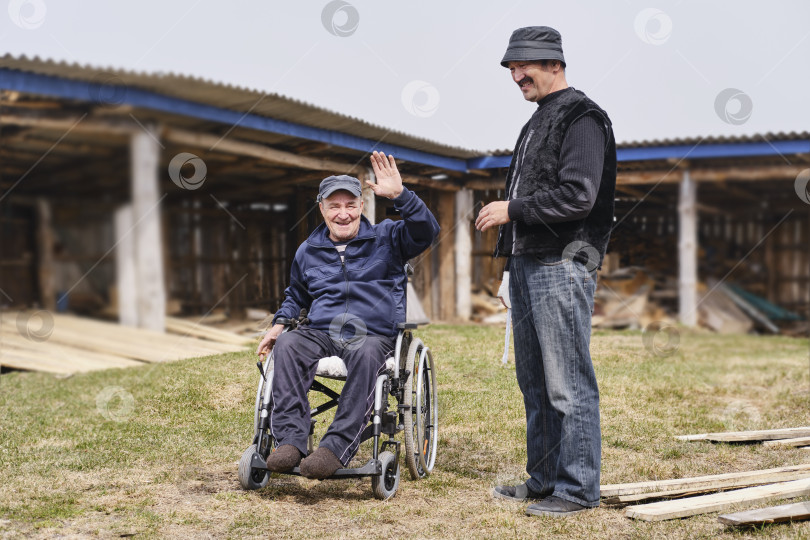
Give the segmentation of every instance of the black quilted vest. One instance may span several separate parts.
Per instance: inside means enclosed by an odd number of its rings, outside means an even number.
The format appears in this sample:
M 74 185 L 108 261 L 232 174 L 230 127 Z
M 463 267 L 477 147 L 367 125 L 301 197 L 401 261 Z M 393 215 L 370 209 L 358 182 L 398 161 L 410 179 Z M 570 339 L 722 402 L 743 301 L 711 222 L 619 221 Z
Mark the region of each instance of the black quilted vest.
M 585 242 L 598 250 L 600 266 L 606 250 L 613 222 L 614 208 L 614 196 L 617 166 L 615 141 L 610 120 L 608 114 L 582 92 L 570 87 L 564 90 L 550 102 L 539 108 L 523 128 L 515 147 L 506 180 L 506 190 L 507 198 L 516 174 L 516 157 L 526 135 L 532 133 L 526 149 L 515 198 L 526 197 L 538 192 L 553 189 L 559 185 L 558 164 L 563 139 L 568 128 L 574 121 L 585 115 L 590 115 L 603 127 L 606 143 L 602 176 L 595 204 L 585 219 L 553 223 L 529 225 L 515 220 L 501 227 L 494 256 L 522 255 L 555 256 L 562 258 L 563 251 L 574 242 Z M 580 250 L 576 258 L 587 263 L 587 253 Z M 517 227 L 514 236 L 514 246 L 512 227 Z

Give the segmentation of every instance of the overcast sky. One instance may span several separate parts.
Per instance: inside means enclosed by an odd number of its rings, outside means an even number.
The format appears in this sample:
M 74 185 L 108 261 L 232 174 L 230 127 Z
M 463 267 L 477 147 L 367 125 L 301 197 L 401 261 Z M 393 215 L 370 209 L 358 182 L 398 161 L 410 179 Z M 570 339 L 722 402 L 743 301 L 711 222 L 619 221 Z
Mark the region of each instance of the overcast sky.
M 569 84 L 585 92 L 609 112 L 619 141 L 810 130 L 810 2 L 806 0 L 739 1 L 557 0 L 446 1 L 314 0 L 291 2 L 250 0 L 218 1 L 3 0 L 9 9 L 0 13 L 0 45 L 1 51 L 138 71 L 182 73 L 284 95 L 411 134 L 479 151 L 512 148 L 520 127 L 534 110 L 499 63 L 512 31 L 520 26 L 547 25 L 561 31 Z

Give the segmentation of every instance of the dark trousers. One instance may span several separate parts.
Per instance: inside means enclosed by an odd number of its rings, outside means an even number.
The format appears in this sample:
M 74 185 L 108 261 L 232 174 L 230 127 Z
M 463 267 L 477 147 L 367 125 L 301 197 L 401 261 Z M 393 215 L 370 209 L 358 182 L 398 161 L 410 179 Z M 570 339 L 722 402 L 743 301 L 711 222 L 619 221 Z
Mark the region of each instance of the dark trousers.
M 313 382 L 319 360 L 324 357 L 339 356 L 346 364 L 348 375 L 341 393 L 334 420 L 319 445 L 330 449 L 340 460 L 344 466 L 348 464 L 358 449 L 362 432 L 368 422 L 372 412 L 376 379 L 385 369 L 385 359 L 392 354 L 395 344 L 395 338 L 368 335 L 346 342 L 334 341 L 328 333 L 307 327 L 303 327 L 296 330 L 283 333 L 278 339 L 274 347 L 273 409 L 270 417 L 272 433 L 279 445 L 288 444 L 295 446 L 306 456 L 311 418 L 307 393 Z

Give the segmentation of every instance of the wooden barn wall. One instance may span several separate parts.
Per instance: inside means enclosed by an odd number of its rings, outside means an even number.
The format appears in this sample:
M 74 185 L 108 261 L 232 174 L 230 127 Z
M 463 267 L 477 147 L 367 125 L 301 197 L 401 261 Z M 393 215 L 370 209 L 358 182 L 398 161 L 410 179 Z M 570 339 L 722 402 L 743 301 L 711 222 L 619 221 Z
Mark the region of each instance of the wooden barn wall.
M 238 318 L 244 315 L 244 309 L 253 307 L 273 311 L 278 307 L 289 278 L 290 253 L 289 246 L 293 201 L 280 201 L 251 207 L 230 209 L 230 214 L 202 199 L 184 201 L 164 211 L 164 238 L 166 242 L 168 295 L 172 309 L 180 309 L 185 313 L 204 314 L 210 310 L 222 308 L 231 316 Z
M 470 224 L 472 235 L 472 286 L 475 291 L 486 289 L 492 293 L 496 292 L 503 274 L 506 258 L 493 258 L 492 254 L 496 245 L 498 236 L 498 228 L 494 228 L 481 232 L 475 230 L 474 221 Z M 490 202 L 502 200 L 503 192 L 494 190 L 474 191 L 474 215 L 477 216 L 481 208 Z
M 37 277 L 36 214 L 33 205 L 20 205 L 4 203 L 0 207 L 0 290 L 0 306 L 21 307 L 34 305 L 39 302 L 39 283 Z

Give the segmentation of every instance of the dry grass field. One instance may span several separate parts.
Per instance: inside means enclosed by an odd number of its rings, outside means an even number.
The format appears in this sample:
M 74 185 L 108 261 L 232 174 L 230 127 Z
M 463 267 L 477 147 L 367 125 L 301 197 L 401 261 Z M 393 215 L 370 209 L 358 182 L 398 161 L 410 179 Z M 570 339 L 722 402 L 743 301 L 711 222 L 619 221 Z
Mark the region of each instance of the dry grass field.
M 632 538 L 810 538 L 810 522 L 767 526 L 757 530 L 725 529 L 713 514 L 652 524 L 626 519 L 621 508 L 605 507 L 564 519 L 526 517 L 523 505 L 494 501 L 489 494 L 494 484 L 524 479 L 525 437 L 522 400 L 515 380 L 514 363 L 501 367 L 502 327 L 434 325 L 418 333 L 436 353 L 440 393 L 440 444 L 436 470 L 427 480 L 411 481 L 405 469 L 397 496 L 387 502 L 373 499 L 369 479 L 318 482 L 289 477 L 272 478 L 268 487 L 251 493 L 241 490 L 236 477 L 237 461 L 251 439 L 256 370 L 249 352 L 58 378 L 49 375 L 16 372 L 0 376 L 0 538 L 107 537 L 164 538 L 522 538 L 546 536 L 597 539 Z M 807 425 L 810 414 L 810 350 L 807 339 L 682 333 L 678 352 L 663 358 L 647 352 L 639 332 L 597 332 L 591 345 L 601 392 L 603 444 L 602 483 L 630 482 L 749 470 L 810 462 L 810 452 L 800 449 L 677 441 L 676 434 Z

